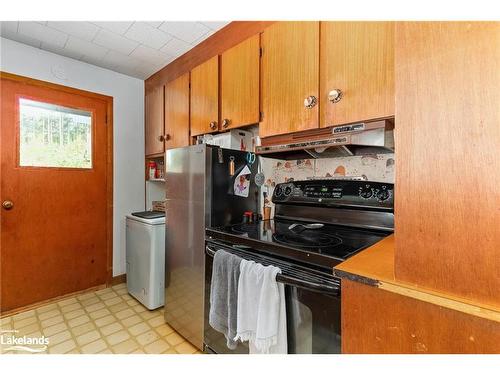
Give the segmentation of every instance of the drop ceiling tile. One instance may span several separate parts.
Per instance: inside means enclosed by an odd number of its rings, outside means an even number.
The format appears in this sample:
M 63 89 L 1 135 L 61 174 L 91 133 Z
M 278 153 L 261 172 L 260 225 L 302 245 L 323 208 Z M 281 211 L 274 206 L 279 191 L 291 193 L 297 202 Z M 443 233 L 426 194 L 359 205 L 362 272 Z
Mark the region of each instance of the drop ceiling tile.
M 1 21 L 0 24 L 0 36 L 9 38 L 5 35 L 12 35 L 17 34 L 18 26 L 18 22 L 16 21 Z
M 157 28 L 164 22 L 162 21 L 144 21 L 148 24 L 156 28 Z
M 125 34 L 125 33 L 134 22 L 132 21 L 105 21 L 101 22 L 91 22 L 109 31 L 119 34 Z
M 202 24 L 208 27 L 213 30 L 219 30 L 231 22 L 229 21 L 203 21 Z
M 142 64 L 144 62 L 134 57 L 126 55 L 111 50 L 104 56 L 103 61 L 107 63 L 117 65 L 115 66 L 133 69 Z
M 106 30 L 100 30 L 93 42 L 99 45 L 110 49 L 127 55 L 131 53 L 140 44 L 136 42 L 114 33 L 110 32 Z
M 102 60 L 98 62 L 97 65 L 103 68 L 108 69 L 114 71 L 118 71 L 120 68 L 120 66 L 111 63 L 107 61 Z
M 157 71 L 158 71 L 157 67 L 150 65 L 142 65 L 134 69 L 135 75 L 137 77 L 143 79 L 145 79 L 149 77 Z
M 172 38 L 169 42 L 167 42 L 165 46 L 162 47 L 160 51 L 164 52 L 171 56 L 177 56 L 177 57 L 182 55 L 189 50 L 193 48 L 193 45 L 187 43 L 183 41 L 176 38 Z
M 152 65 L 156 66 L 160 66 L 162 67 L 167 64 L 173 60 L 173 56 L 167 54 L 143 45 L 141 45 L 135 49 L 130 55 L 130 56 L 144 61 Z
M 100 28 L 97 26 L 89 22 L 62 21 L 49 21 L 47 26 L 66 33 L 73 36 L 86 40 L 91 41 L 96 35 Z
M 37 48 L 40 48 L 41 44 L 39 40 L 23 35 L 16 33 L 11 33 L 10 31 L 2 30 L 1 36 L 4 38 L 8 39 L 24 44 Z
M 72 49 L 58 47 L 58 46 L 51 45 L 50 43 L 42 42 L 40 48 L 47 51 L 60 55 L 78 60 L 82 59 L 82 53 Z
M 102 58 L 97 58 L 93 56 L 82 55 L 81 61 L 87 62 L 87 63 L 98 66 L 103 67 L 104 64 Z
M 211 30 L 211 29 L 199 22 L 191 22 L 177 21 L 173 22 L 165 22 L 158 28 L 188 43 L 192 43 L 204 35 Z
M 147 46 L 155 49 L 159 49 L 172 39 L 172 36 L 144 22 L 135 22 L 128 30 L 124 36 Z
M 108 49 L 88 41 L 71 36 L 70 36 L 66 44 L 65 49 L 72 53 L 78 53 L 80 54 L 96 60 L 101 60 L 105 56 L 108 51 Z
M 115 69 L 118 73 L 121 73 L 130 76 L 142 79 L 144 79 L 143 75 L 138 73 L 135 68 L 128 67 L 124 66 L 120 66 Z
M 29 22 L 19 21 L 18 33 L 41 41 L 63 48 L 68 38 L 68 35 L 64 33 L 41 24 L 40 23 L 28 21 Z
M 199 38 L 194 42 L 191 44 L 196 45 L 200 43 L 212 35 L 216 33 L 216 30 L 211 30 Z

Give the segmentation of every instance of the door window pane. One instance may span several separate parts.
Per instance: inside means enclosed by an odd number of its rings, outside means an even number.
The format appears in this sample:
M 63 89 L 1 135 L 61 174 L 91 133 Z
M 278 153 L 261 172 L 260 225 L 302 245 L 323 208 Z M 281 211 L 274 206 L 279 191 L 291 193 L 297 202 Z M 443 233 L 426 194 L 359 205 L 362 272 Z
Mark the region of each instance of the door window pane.
M 92 168 L 92 120 L 91 113 L 84 111 L 26 99 L 19 99 L 20 115 L 20 166 L 55 167 L 80 168 Z

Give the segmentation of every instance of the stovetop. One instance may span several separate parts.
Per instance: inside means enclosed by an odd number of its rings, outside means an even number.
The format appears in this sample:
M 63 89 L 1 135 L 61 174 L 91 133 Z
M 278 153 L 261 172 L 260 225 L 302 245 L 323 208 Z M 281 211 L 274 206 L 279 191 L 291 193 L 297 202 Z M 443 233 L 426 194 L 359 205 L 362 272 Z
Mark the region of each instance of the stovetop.
M 243 248 L 252 248 L 286 258 L 330 269 L 354 254 L 372 245 L 387 236 L 389 232 L 375 231 L 327 224 L 313 225 L 314 229 L 309 229 L 303 226 L 312 223 L 281 219 L 252 223 L 238 224 L 220 228 L 207 228 L 207 235 L 213 239 L 225 241 Z M 297 225 L 290 229 L 293 224 Z

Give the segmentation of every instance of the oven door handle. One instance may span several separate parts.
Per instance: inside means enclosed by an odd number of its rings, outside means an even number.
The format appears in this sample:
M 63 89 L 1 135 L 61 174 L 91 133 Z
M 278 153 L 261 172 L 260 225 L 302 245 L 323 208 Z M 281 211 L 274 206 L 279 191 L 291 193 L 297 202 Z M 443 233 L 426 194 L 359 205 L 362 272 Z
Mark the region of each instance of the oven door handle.
M 323 294 L 327 294 L 336 296 L 340 296 L 340 286 L 333 286 L 324 284 L 316 283 L 309 281 L 302 280 L 294 277 L 281 274 L 277 274 L 276 281 L 287 285 L 301 289 L 306 289 L 310 291 L 318 292 Z
M 209 246 L 206 246 L 206 254 L 213 258 L 216 252 L 217 251 L 212 250 Z
M 280 273 L 276 277 L 276 281 L 290 286 L 317 292 L 329 294 L 336 296 L 340 296 L 340 286 L 333 286 L 324 284 L 316 283 L 309 281 L 302 280 L 288 275 L 284 275 Z M 211 249 L 209 246 L 206 246 L 206 254 L 210 256 L 210 257 L 214 257 L 216 250 Z

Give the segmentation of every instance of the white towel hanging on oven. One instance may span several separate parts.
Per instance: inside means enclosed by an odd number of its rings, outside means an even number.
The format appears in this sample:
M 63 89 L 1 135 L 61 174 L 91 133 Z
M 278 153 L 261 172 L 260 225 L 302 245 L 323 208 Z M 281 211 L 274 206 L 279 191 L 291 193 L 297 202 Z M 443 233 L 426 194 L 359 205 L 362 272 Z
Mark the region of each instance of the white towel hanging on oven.
M 237 321 L 237 334 L 234 340 L 249 341 L 250 353 L 255 354 L 259 353 L 286 354 L 287 350 L 286 314 L 284 285 L 276 281 L 276 275 L 282 271 L 278 268 L 273 266 L 266 266 L 243 259 L 240 264 L 240 274 L 238 288 Z

